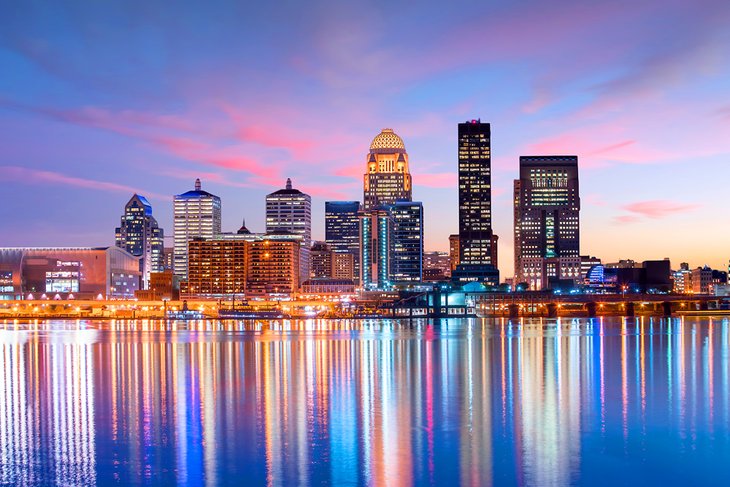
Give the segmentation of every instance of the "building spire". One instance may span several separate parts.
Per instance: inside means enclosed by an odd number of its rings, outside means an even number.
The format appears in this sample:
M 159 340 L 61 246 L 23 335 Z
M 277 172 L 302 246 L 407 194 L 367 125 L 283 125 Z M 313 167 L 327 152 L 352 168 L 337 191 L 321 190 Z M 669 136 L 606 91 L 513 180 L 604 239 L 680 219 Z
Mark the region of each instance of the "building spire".
M 201 182 L 199 178 L 196 178 L 195 183 L 195 189 L 196 191 L 200 191 L 201 189 Z
M 290 178 L 287 178 L 286 183 L 286 188 L 287 190 L 291 190 L 292 188 L 292 183 Z

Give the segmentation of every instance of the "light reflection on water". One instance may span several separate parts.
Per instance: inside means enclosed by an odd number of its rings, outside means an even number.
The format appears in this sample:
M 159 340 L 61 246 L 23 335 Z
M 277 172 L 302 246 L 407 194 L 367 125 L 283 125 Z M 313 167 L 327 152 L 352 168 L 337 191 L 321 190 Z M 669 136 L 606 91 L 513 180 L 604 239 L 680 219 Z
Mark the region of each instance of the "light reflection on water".
M 0 322 L 0 484 L 180 483 L 185 484 L 444 484 L 602 485 L 727 484 L 730 480 L 730 403 L 727 319 L 636 319 L 486 321 L 464 320 L 401 322 L 388 321 L 214 322 L 175 323 L 116 321 Z

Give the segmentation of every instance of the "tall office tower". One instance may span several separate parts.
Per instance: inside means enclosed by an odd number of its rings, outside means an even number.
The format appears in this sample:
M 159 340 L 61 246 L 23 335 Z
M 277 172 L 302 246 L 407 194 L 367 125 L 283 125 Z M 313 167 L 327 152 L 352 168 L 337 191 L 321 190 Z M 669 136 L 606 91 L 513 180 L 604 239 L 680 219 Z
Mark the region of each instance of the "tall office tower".
M 302 235 L 303 241 L 300 249 L 301 255 L 299 260 L 300 282 L 309 279 L 310 267 L 310 261 L 309 257 L 311 244 L 311 197 L 297 189 L 293 189 L 291 179 L 287 178 L 286 187 L 266 196 L 266 234 L 286 233 L 298 235 Z
M 361 244 L 360 265 L 360 283 L 364 289 L 387 289 L 391 287 L 390 276 L 391 251 L 393 227 L 393 220 L 390 213 L 387 209 L 375 209 L 368 211 L 361 211 L 360 216 L 360 238 Z
M 452 275 L 458 281 L 485 281 L 496 285 L 499 280 L 496 257 L 496 238 L 493 234 L 492 227 L 491 200 L 491 132 L 489 123 L 482 123 L 479 119 L 458 124 L 458 171 L 459 193 L 459 261 Z
M 174 197 L 174 273 L 184 279 L 187 277 L 187 269 L 188 241 L 197 237 L 210 238 L 221 233 L 221 201 L 219 197 L 202 190 L 200 179 L 196 179 L 194 189 Z
M 151 272 L 161 272 L 164 266 L 163 257 L 164 250 L 163 235 L 163 230 L 159 228 L 156 220 L 152 215 L 152 207 L 146 198 L 135 193 L 125 207 L 120 226 L 115 229 L 115 236 L 116 246 L 121 248 L 133 255 L 140 258 L 139 262 L 142 279 L 142 289 L 148 289 Z
M 390 257 L 390 283 L 395 284 L 409 284 L 421 282 L 423 278 L 423 207 L 421 202 L 397 202 L 388 207 L 393 223 L 392 230 L 392 245 Z
M 390 129 L 383 129 L 372 141 L 368 155 L 366 156 L 367 172 L 364 176 L 364 207 L 366 211 L 385 204 L 392 204 L 398 201 L 412 201 L 412 182 L 408 164 L 408 156 L 402 139 Z
M 515 273 L 516 283 L 527 282 L 532 290 L 550 287 L 552 282 L 572 280 L 577 282 L 580 278 L 580 264 L 579 214 L 580 208 L 578 168 L 578 158 L 574 156 L 522 156 L 520 160 L 520 179 L 514 181 L 514 221 Z
M 357 201 L 327 201 L 325 204 L 325 241 L 336 254 L 352 254 L 354 278 L 359 277 L 360 247 L 360 226 L 358 214 L 361 204 Z

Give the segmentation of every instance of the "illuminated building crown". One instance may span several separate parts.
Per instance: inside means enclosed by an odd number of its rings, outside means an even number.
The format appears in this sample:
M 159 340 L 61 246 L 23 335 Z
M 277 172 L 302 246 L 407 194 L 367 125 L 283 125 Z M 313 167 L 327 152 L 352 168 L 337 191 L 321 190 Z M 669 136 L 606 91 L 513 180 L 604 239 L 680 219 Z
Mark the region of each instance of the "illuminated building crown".
M 391 153 L 398 152 L 405 152 L 405 146 L 403 140 L 391 129 L 385 127 L 372 141 L 370 147 L 370 152 L 372 153 L 376 152 L 381 153 L 387 152 Z

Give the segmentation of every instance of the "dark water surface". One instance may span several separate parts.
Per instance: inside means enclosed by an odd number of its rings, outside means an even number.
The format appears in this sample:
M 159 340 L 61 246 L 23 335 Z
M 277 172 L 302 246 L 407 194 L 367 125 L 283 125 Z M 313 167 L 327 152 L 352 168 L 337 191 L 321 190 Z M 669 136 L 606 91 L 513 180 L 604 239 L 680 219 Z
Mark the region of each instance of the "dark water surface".
M 438 322 L 320 321 L 269 323 L 199 322 L 164 326 L 158 322 L 0 322 L 0 484 L 101 484 L 301 484 L 642 485 L 730 485 L 730 324 L 727 318 L 623 319 L 585 320 L 451 320 Z

